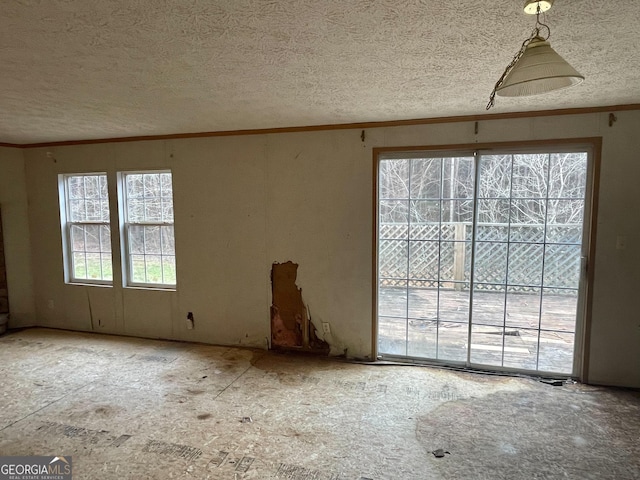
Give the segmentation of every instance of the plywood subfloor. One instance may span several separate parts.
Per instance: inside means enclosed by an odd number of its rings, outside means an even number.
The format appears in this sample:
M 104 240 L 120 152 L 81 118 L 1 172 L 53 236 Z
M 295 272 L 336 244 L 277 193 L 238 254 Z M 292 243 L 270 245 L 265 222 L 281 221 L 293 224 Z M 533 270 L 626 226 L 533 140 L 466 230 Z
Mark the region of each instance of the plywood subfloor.
M 637 479 L 640 471 L 640 393 L 575 385 L 552 387 L 530 379 L 491 376 L 417 367 L 359 365 L 314 358 L 221 347 L 35 329 L 0 336 L 0 455 L 73 455 L 75 479 L 173 479 L 414 480 L 449 478 L 571 478 Z M 430 452 L 441 447 L 451 453 L 436 459 Z

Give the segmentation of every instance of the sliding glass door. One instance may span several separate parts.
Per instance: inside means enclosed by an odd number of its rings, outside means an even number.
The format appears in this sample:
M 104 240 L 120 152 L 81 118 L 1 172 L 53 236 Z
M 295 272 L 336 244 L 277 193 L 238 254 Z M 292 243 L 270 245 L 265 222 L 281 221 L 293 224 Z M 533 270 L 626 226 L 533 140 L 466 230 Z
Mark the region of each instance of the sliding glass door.
M 577 319 L 581 317 L 581 266 L 586 254 L 583 240 L 588 229 L 584 222 L 589 172 L 587 150 L 574 151 L 474 152 L 465 153 L 419 152 L 382 154 L 378 160 L 377 322 L 378 354 L 384 357 L 401 357 L 496 368 L 571 374 L 574 370 Z

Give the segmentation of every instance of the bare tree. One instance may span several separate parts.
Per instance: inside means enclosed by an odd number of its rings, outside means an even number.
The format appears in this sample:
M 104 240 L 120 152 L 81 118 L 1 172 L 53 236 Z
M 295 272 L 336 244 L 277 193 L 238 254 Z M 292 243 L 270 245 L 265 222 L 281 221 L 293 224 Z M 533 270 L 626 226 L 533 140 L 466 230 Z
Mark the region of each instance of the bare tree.
M 482 155 L 479 165 L 480 171 L 478 186 L 478 222 L 484 224 L 520 224 L 539 225 L 576 224 L 582 221 L 583 198 L 586 181 L 585 175 L 586 155 L 582 153 L 558 153 L 554 154 L 520 154 Z M 475 184 L 475 166 L 473 157 L 446 157 L 384 160 L 380 164 L 380 218 L 382 223 L 410 222 L 415 223 L 446 222 L 471 222 Z

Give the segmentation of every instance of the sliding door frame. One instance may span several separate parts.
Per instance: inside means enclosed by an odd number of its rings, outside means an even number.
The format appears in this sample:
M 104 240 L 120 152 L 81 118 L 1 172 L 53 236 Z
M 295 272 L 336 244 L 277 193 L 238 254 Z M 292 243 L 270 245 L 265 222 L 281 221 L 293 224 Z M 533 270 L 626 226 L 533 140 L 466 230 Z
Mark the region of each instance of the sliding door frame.
M 372 148 L 373 170 L 372 201 L 373 205 L 372 266 L 372 360 L 378 359 L 378 270 L 379 260 L 378 256 L 379 204 L 379 175 L 380 155 L 387 153 L 394 153 L 427 151 L 431 153 L 441 151 L 449 153 L 454 152 L 486 152 L 522 151 L 527 152 L 533 150 L 557 148 L 567 152 L 567 149 L 588 150 L 590 165 L 588 163 L 585 202 L 585 215 L 583 221 L 587 230 L 583 232 L 583 244 L 587 253 L 587 258 L 581 273 L 584 277 L 584 284 L 580 293 L 583 300 L 578 306 L 578 316 L 576 320 L 574 364 L 575 377 L 584 382 L 589 378 L 589 366 L 594 270 L 596 247 L 598 201 L 602 142 L 602 137 L 587 137 L 506 142 L 388 147 Z M 418 363 L 442 364 L 445 362 L 426 359 Z M 501 367 L 494 370 L 520 372 L 522 370 Z M 457 362 L 446 362 L 453 365 Z M 557 375 L 563 377 L 568 375 Z

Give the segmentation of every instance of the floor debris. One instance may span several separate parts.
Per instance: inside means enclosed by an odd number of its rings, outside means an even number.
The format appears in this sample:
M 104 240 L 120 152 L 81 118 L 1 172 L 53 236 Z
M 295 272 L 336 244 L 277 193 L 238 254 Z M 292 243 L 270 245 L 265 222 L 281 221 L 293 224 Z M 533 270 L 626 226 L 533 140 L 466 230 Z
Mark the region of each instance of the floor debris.
M 437 449 L 431 452 L 436 458 L 440 458 L 445 457 L 446 454 L 450 454 L 451 453 L 442 449 Z

